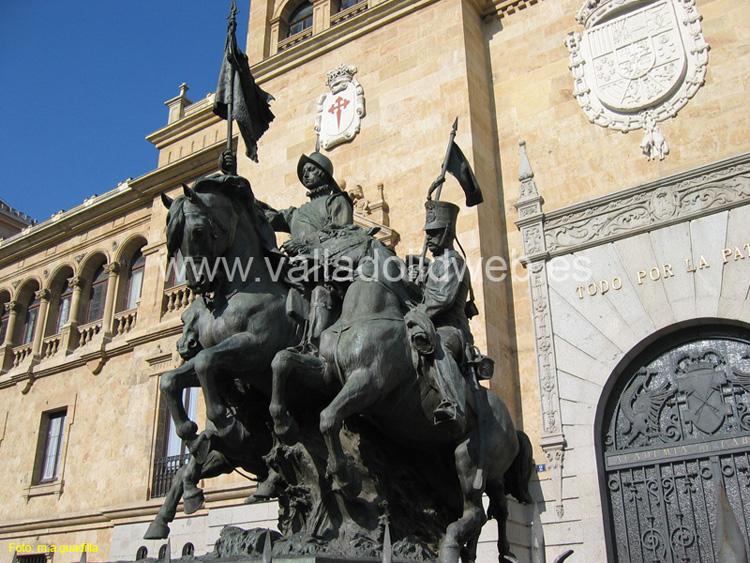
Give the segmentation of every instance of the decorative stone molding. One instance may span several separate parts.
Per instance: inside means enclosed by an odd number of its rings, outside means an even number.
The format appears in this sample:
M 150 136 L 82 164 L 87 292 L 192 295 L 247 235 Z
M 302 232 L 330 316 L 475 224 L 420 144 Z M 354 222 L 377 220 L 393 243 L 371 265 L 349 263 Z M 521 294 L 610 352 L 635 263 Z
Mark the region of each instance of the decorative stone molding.
M 72 277 L 67 280 L 68 286 L 71 289 L 82 288 L 84 284 L 84 281 L 81 276 L 75 276 L 73 277 Z
M 34 293 L 36 299 L 40 300 L 41 301 L 49 301 L 49 300 L 51 296 L 51 291 L 48 289 L 42 289 Z
M 558 378 L 554 345 L 546 263 L 549 257 L 545 247 L 543 201 L 538 192 L 526 151 L 525 141 L 520 141 L 520 160 L 519 167 L 520 195 L 515 205 L 520 217 L 516 224 L 521 230 L 524 255 L 521 260 L 530 269 L 529 282 L 535 340 L 535 347 L 540 395 L 543 433 L 541 442 L 555 486 L 556 498 L 556 513 L 560 519 L 564 514 L 562 499 L 562 466 L 566 444 L 561 416 Z
M 4 304 L 5 310 L 9 312 L 10 313 L 19 313 L 22 309 L 22 305 L 20 302 L 16 301 L 10 301 Z
M 116 275 L 120 272 L 121 266 L 119 262 L 112 262 L 104 266 L 104 271 L 108 273 L 110 275 Z
M 709 46 L 702 35 L 701 18 L 695 7 L 695 0 L 659 0 L 647 2 L 640 0 L 586 0 L 575 19 L 585 27 L 583 35 L 577 32 L 568 33 L 565 43 L 570 52 L 570 66 L 574 79 L 573 93 L 591 123 L 624 132 L 642 128 L 645 132 L 640 146 L 648 159 L 664 159 L 670 148 L 656 124 L 676 115 L 697 92 L 705 80 Z
M 737 157 L 692 170 L 692 171 L 663 179 L 545 214 L 544 223 L 545 247 L 550 256 L 567 254 L 604 243 L 746 204 L 750 195 L 750 154 L 744 154 Z

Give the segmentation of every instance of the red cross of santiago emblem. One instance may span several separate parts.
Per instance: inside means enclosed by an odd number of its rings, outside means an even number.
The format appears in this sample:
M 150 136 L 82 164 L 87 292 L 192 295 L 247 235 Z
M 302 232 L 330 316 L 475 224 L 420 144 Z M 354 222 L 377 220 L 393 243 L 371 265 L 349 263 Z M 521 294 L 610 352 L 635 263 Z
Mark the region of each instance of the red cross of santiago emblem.
M 339 95 L 335 101 L 327 111 L 332 115 L 336 114 L 337 120 L 337 125 L 340 127 L 341 112 L 350 104 L 350 100 L 344 98 Z

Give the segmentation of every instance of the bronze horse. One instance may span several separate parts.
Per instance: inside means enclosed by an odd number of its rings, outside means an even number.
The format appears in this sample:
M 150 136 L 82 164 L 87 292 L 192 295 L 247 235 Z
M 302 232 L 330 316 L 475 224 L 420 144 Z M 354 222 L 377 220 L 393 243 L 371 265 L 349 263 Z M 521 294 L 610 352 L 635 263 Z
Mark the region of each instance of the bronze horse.
M 506 493 L 512 494 L 521 502 L 532 502 L 527 486 L 533 465 L 530 441 L 524 433 L 515 429 L 506 405 L 495 393 L 482 387 L 467 388 L 467 397 L 472 398 L 472 411 L 485 413 L 469 419 L 465 432 L 457 436 L 433 424 L 432 414 L 440 399 L 437 392 L 415 371 L 404 319 L 404 303 L 391 280 L 403 273 L 405 266 L 399 265 L 392 258 L 378 261 L 384 266 L 353 282 L 346 292 L 339 321 L 322 333 L 318 355 L 302 354 L 292 350 L 279 351 L 273 362 L 274 387 L 271 408 L 276 433 L 287 441 L 293 441 L 297 426 L 286 406 L 285 391 L 289 378 L 293 376 L 302 384 L 323 389 L 330 386 L 331 381 L 339 381 L 339 393 L 320 414 L 320 428 L 329 451 L 329 470 L 344 492 L 350 484 L 347 462 L 340 439 L 342 424 L 349 417 L 360 414 L 367 416 L 388 438 L 416 449 L 448 448 L 452 451 L 463 497 L 463 515 L 448 527 L 440 548 L 439 559 L 440 563 L 455 563 L 460 557 L 472 561 L 476 556 L 476 543 L 486 518 L 481 495 L 486 492 L 490 499 L 490 513 L 498 521 L 500 561 L 510 554 L 505 528 L 508 513 Z
M 167 245 L 170 258 L 180 251 L 183 257 L 188 288 L 200 294 L 183 315 L 184 329 L 178 348 L 186 363 L 162 375 L 160 388 L 174 422 L 177 435 L 184 440 L 193 455 L 187 465 L 179 470 L 162 508 L 146 535 L 150 538 L 163 538 L 170 532 L 166 524 L 174 518 L 177 503 L 185 491 L 185 512 L 195 512 L 203 502 L 202 492 L 195 485 L 199 479 L 229 472 L 235 467 L 243 467 L 262 477 L 266 470 L 261 458 L 271 447 L 270 433 L 263 434 L 271 389 L 271 363 L 276 352 L 297 344 L 301 338 L 300 327 L 284 312 L 289 287 L 277 279 L 279 254 L 269 225 L 256 203 L 247 179 L 235 176 L 210 176 L 198 180 L 191 189 L 184 185 L 184 194 L 172 200 L 163 196 L 163 202 L 169 210 L 167 221 Z M 182 398 L 184 388 L 199 386 L 203 390 L 208 421 L 207 430 L 197 436 L 197 425 L 187 417 Z M 247 404 L 248 395 L 234 385 L 235 379 L 256 392 L 252 404 Z

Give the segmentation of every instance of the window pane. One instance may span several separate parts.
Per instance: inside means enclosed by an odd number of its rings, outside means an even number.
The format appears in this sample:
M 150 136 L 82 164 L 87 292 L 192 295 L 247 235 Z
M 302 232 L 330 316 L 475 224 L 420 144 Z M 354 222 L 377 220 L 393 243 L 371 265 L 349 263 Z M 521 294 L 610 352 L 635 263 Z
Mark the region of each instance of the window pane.
M 0 319 L 0 344 L 4 343 L 6 335 L 8 320 L 9 316 L 6 314 L 7 315 L 3 315 Z
M 106 294 L 106 285 L 104 282 L 100 282 L 92 287 L 92 289 L 87 322 L 93 322 L 101 319 L 103 315 L 105 292 Z
M 24 338 L 22 343 L 25 344 L 32 342 L 37 318 L 38 308 L 28 310 L 24 331 Z
M 42 471 L 41 480 L 52 480 L 57 478 L 58 474 L 64 423 L 66 414 L 65 412 L 52 414 L 49 416 L 48 429 L 44 453 L 43 467 Z
M 288 36 L 290 36 L 300 32 L 312 26 L 313 18 L 313 7 L 309 2 L 305 2 L 290 16 L 289 25 Z
M 137 306 L 141 296 L 142 289 L 143 269 L 139 269 L 132 272 L 129 282 L 129 288 L 127 305 L 126 309 L 133 309 Z
M 165 457 L 177 456 L 183 454 L 184 450 L 182 442 L 177 435 L 175 429 L 173 419 L 168 415 L 168 427 Z M 183 391 L 183 402 L 188 418 L 194 421 L 196 417 L 196 409 L 198 392 L 198 388 L 188 388 Z
M 66 296 L 62 298 L 58 315 L 58 320 L 56 328 L 56 333 L 60 332 L 63 325 L 65 325 L 68 321 L 70 312 L 71 298 L 70 296 Z

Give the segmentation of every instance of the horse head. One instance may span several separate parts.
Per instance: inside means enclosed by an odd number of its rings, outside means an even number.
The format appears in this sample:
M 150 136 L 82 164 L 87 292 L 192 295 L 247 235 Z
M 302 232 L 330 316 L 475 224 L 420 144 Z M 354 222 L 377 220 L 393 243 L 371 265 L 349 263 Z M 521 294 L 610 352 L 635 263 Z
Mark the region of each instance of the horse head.
M 199 294 L 216 293 L 221 291 L 228 270 L 238 266 L 242 270 L 245 265 L 236 261 L 247 261 L 262 250 L 257 243 L 259 236 L 257 221 L 259 216 L 255 211 L 255 200 L 249 182 L 242 177 L 229 175 L 216 175 L 198 179 L 191 188 L 183 184 L 183 194 L 172 200 L 164 196 L 162 200 L 169 210 L 167 221 L 167 245 L 170 258 L 180 251 L 184 260 L 186 282 L 190 289 Z

